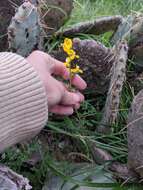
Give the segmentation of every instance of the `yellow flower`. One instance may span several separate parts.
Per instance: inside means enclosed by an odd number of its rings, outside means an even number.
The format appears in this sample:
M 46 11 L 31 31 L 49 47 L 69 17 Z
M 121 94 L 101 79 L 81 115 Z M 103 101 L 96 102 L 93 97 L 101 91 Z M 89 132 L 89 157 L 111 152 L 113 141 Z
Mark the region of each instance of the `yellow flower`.
M 78 65 L 77 66 L 75 62 L 74 64 L 75 60 L 74 62 L 75 59 L 79 59 L 79 57 L 73 49 L 73 43 L 71 39 L 67 38 L 65 38 L 63 45 L 62 43 L 63 50 L 67 53 L 68 57 L 66 58 L 66 62 L 64 64 L 71 74 L 73 76 L 75 75 L 73 74 L 83 73 L 83 72 Z
M 64 62 L 65 67 L 69 68 L 68 67 L 68 66 L 67 62 Z
M 70 49 L 72 50 L 68 50 L 67 53 L 72 61 L 73 60 L 76 58 L 76 54 L 74 50 Z
M 72 48 L 73 44 L 71 39 L 67 38 L 65 38 L 63 46 L 64 51 L 66 52 Z
M 81 57 L 78 55 L 76 55 L 76 58 L 79 59 Z
M 71 60 L 72 61 L 70 57 L 67 57 L 66 59 L 66 63 L 69 64 L 70 67 Z
M 74 74 L 83 73 L 83 72 L 80 68 L 80 67 L 76 65 L 76 68 L 72 69 L 71 68 L 71 73 Z

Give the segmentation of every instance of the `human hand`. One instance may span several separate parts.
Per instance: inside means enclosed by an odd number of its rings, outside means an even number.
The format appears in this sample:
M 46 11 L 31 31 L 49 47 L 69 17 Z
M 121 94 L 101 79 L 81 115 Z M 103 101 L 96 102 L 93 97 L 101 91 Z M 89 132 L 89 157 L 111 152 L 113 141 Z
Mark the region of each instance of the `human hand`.
M 39 75 L 43 83 L 46 90 L 48 102 L 49 111 L 60 115 L 69 115 L 73 114 L 74 110 L 75 109 L 79 109 L 81 102 L 85 101 L 84 100 L 84 97 L 79 91 L 75 92 L 70 92 L 66 87 L 64 83 L 55 79 L 53 76 L 54 75 L 60 76 L 66 80 L 68 80 L 70 76 L 68 71 L 66 67 L 65 67 L 63 63 L 53 58 L 49 55 L 41 51 L 34 51 L 34 52 L 30 54 L 27 58 L 28 63 L 33 66 Z M 76 87 L 76 89 L 80 90 L 84 90 L 87 86 L 86 83 L 80 76 L 76 75 L 72 80 L 72 85 Z

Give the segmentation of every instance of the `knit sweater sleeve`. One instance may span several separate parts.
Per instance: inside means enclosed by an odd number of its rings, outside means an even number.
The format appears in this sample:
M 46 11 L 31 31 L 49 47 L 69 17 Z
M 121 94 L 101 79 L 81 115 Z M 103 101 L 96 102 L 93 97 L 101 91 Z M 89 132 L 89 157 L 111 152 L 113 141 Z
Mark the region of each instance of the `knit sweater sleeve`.
M 16 54 L 4 52 L 0 54 L 0 152 L 4 151 L 8 147 L 32 137 L 39 133 L 42 128 L 46 123 L 48 116 L 48 108 L 46 92 L 42 83 L 39 76 L 31 65 L 27 63 L 26 59 Z

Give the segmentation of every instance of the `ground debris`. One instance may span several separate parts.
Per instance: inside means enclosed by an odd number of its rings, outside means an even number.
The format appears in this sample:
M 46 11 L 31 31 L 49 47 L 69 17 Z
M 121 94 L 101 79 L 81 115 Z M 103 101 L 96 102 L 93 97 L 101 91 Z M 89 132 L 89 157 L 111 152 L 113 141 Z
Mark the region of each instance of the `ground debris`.
M 107 169 L 113 172 L 113 177 L 119 181 L 128 183 L 131 182 L 138 182 L 138 175 L 134 172 L 128 168 L 126 164 L 123 164 L 116 161 L 114 161 L 114 159 L 110 153 L 100 148 L 98 148 L 97 149 L 96 144 L 92 144 L 92 146 L 90 147 L 93 157 L 94 162 L 97 164 L 101 165 L 105 165 L 106 169 Z
M 46 34 L 46 35 L 50 35 L 57 31 L 65 22 L 69 17 L 73 8 L 73 0 L 42 0 L 38 0 L 39 2 L 40 16 L 41 14 L 42 27 L 43 27 Z
M 42 160 L 42 156 L 39 151 L 36 151 L 32 153 L 27 160 L 26 159 L 22 165 L 22 168 L 24 168 L 29 170 L 37 166 Z

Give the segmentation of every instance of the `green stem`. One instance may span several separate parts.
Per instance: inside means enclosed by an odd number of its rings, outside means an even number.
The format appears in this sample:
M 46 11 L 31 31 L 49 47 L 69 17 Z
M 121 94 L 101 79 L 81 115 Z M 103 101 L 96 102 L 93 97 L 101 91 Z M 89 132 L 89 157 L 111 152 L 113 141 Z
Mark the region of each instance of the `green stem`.
M 72 76 L 73 78 L 71 68 L 71 63 L 69 69 L 70 70 L 70 74 L 69 85 L 69 90 L 72 91 Z

